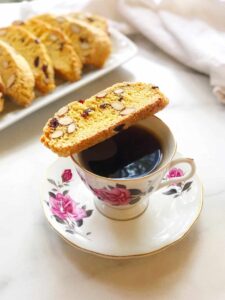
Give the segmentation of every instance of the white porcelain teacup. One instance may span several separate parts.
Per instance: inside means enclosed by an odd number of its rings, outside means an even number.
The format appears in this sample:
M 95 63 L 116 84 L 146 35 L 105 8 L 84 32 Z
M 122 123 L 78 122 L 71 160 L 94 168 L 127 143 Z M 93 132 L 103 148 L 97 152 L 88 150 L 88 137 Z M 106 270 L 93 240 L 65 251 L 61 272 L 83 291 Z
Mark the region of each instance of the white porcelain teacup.
M 72 159 L 75 164 L 75 167 L 80 177 L 87 187 L 92 191 L 95 196 L 94 202 L 97 209 L 105 216 L 117 220 L 128 220 L 136 217 L 142 214 L 148 206 L 150 195 L 159 189 L 169 185 L 185 181 L 194 175 L 195 171 L 195 164 L 193 160 L 194 159 L 186 158 L 173 159 L 176 152 L 176 143 L 173 134 L 165 123 L 157 117 L 153 116 L 136 123 L 154 133 L 160 141 L 162 147 L 163 155 L 162 161 L 154 171 L 144 176 L 135 178 L 121 178 L 117 179 L 104 177 L 95 174 L 85 168 L 81 160 L 81 154 L 75 154 L 71 156 Z M 182 163 L 187 163 L 190 167 L 189 171 L 183 176 L 166 180 L 164 178 L 168 170 L 174 166 Z

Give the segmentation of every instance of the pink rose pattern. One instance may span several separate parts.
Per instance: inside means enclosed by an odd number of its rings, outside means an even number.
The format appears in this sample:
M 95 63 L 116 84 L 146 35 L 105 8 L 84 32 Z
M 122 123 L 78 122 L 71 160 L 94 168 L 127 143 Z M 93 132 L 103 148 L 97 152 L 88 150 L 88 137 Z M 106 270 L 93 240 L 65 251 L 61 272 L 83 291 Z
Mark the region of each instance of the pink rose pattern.
M 89 186 L 90 188 L 98 198 L 100 200 L 104 201 L 109 204 L 114 206 L 123 205 L 131 205 L 137 203 L 144 194 L 141 190 L 137 189 L 127 189 L 125 185 L 118 184 L 117 183 L 115 187 L 111 186 L 109 186 L 99 189 Z
M 61 177 L 63 182 L 67 182 L 71 180 L 72 178 L 72 173 L 71 169 L 65 169 L 62 174 Z
M 87 214 L 85 210 L 79 207 L 78 206 L 69 195 L 64 195 L 60 193 L 56 193 L 55 197 L 50 196 L 49 201 L 52 213 L 56 216 L 62 220 L 66 220 L 68 217 L 73 220 L 77 221 L 81 220 L 87 216 Z
M 64 188 L 68 188 L 69 183 L 72 179 L 73 175 L 71 169 L 65 169 L 61 175 L 61 182 L 57 182 L 52 179 L 48 179 L 48 181 L 53 187 L 49 193 L 49 200 L 45 202 L 49 207 L 51 211 L 52 215 L 56 221 L 66 226 L 66 231 L 72 234 L 77 233 L 75 228 L 83 225 L 83 219 L 91 216 L 93 211 L 94 210 L 86 209 L 85 205 L 81 207 L 73 200 L 69 194 L 69 190 Z M 86 235 L 90 234 L 89 231 Z
M 112 205 L 128 205 L 132 197 L 130 192 L 128 189 L 124 188 L 116 188 L 110 189 L 104 188 L 102 189 L 93 189 L 94 192 L 97 197 L 102 200 Z
M 173 195 L 174 198 L 176 198 L 182 195 L 185 191 L 188 192 L 191 188 L 193 182 L 191 181 L 185 183 L 181 181 L 181 182 L 176 184 L 172 184 L 169 189 L 164 192 L 163 193 L 163 194 L 168 195 Z M 169 179 L 181 177 L 185 174 L 183 170 L 179 168 L 171 168 L 167 174 L 165 179 Z
M 169 171 L 166 177 L 169 179 L 178 177 L 182 177 L 184 174 L 183 170 L 179 168 L 173 168 L 170 170 Z

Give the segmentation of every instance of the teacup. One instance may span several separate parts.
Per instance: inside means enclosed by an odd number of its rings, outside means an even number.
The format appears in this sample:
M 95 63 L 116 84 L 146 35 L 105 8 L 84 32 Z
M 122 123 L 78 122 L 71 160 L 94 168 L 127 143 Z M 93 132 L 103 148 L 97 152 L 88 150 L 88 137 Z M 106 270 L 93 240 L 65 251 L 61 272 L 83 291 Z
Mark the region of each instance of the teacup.
M 187 180 L 193 176 L 195 172 L 195 164 L 192 158 L 182 158 L 174 159 L 177 147 L 173 134 L 166 124 L 156 116 L 152 116 L 150 117 L 138 122 L 137 124 L 147 129 L 156 135 L 159 139 L 162 146 L 163 154 L 162 160 L 158 167 L 153 172 L 141 177 L 125 179 L 126 178 L 109 178 L 100 176 L 86 169 L 82 163 L 81 154 L 75 154 L 71 156 L 78 174 L 87 187 L 90 189 L 95 196 L 94 201 L 96 207 L 100 213 L 109 218 L 117 220 L 127 220 L 132 219 L 142 214 L 148 206 L 150 195 L 161 188 Z M 189 171 L 184 175 L 178 178 L 165 179 L 165 175 L 169 169 L 181 163 L 185 163 L 190 166 Z

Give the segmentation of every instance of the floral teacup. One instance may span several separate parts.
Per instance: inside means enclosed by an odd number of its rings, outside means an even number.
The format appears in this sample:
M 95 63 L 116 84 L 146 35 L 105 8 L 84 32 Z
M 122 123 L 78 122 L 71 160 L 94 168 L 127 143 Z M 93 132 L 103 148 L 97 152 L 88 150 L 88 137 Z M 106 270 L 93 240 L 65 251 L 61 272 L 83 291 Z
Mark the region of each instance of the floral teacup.
M 181 158 L 173 160 L 174 156 L 176 153 L 176 143 L 172 133 L 165 123 L 155 116 L 153 116 L 141 121 L 136 124 L 144 127 L 154 133 L 158 137 L 161 142 L 163 153 L 163 157 L 161 162 L 157 168 L 153 172 L 141 177 L 125 179 L 121 178 L 117 179 L 113 178 L 108 178 L 97 175 L 86 169 L 81 162 L 81 157 L 78 153 L 71 156 L 71 157 L 75 164 L 75 167 L 80 177 L 87 187 L 92 191 L 95 196 L 94 202 L 96 207 L 103 215 L 116 220 L 128 220 L 136 217 L 142 214 L 148 206 L 149 196 L 157 190 L 166 186 L 188 180 L 195 172 L 195 164 L 192 158 Z M 165 180 L 165 174 L 174 166 L 181 163 L 185 163 L 190 166 L 190 170 L 184 175 L 179 169 L 175 168 L 170 173 Z

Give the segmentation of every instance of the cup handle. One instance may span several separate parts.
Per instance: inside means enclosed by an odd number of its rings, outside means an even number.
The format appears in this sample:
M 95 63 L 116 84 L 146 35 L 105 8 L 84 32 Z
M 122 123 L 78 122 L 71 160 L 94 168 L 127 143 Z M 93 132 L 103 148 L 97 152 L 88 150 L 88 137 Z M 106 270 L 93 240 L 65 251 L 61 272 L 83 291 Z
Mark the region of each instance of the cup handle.
M 185 163 L 189 165 L 190 167 L 190 169 L 188 173 L 183 176 L 167 180 L 168 181 L 163 182 L 162 181 L 158 187 L 158 189 L 160 189 L 169 185 L 177 183 L 188 180 L 190 178 L 193 176 L 196 170 L 196 166 L 194 160 L 190 158 L 179 158 L 174 160 L 173 160 L 169 166 L 169 168 L 171 168 L 176 165 L 181 163 Z

